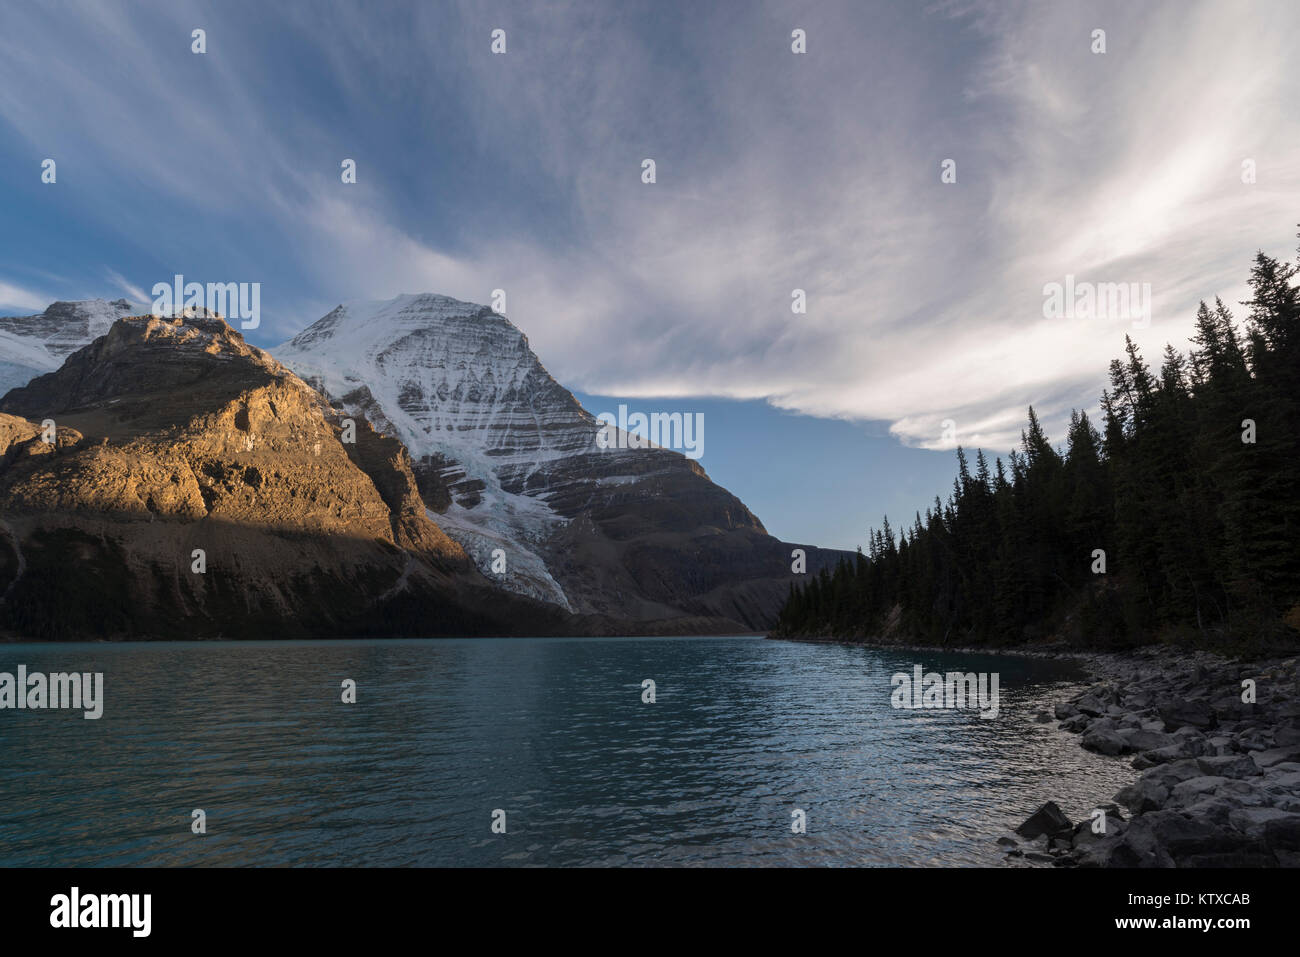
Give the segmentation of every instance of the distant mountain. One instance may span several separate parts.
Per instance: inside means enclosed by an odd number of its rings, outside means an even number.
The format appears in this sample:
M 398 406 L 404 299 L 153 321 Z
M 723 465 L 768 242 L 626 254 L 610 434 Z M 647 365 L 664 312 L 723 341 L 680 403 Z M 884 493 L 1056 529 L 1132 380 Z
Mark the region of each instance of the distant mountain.
M 112 301 L 94 299 L 81 301 L 59 301 L 52 304 L 42 313 L 23 317 L 0 317 L 0 397 L 11 389 L 27 384 L 34 376 L 57 370 L 66 357 L 107 332 L 112 323 L 125 316 L 145 311 L 146 307 L 133 304 L 124 299 Z
M 355 443 L 346 443 L 320 395 L 218 318 L 161 319 L 148 316 L 121 320 L 50 373 L 0 399 L 0 633 L 31 639 L 531 634 L 600 630 L 605 623 L 574 623 L 556 607 L 505 593 L 484 578 L 461 549 L 427 515 L 401 443 L 358 422 Z M 43 348 L 67 341 L 74 332 L 54 325 Z M 195 571 L 197 549 L 206 567 Z
M 672 450 L 600 448 L 596 440 L 599 423 L 544 368 L 518 327 L 490 309 L 432 293 L 341 305 L 274 351 L 278 358 L 351 415 L 366 418 L 378 431 L 398 436 L 410 451 L 421 494 L 442 528 L 472 556 L 481 570 L 508 588 L 582 614 L 606 615 L 639 621 L 696 615 L 713 620 L 709 630 L 761 630 L 771 625 L 789 590 L 792 548 L 768 534 L 759 519 L 736 497 L 711 481 L 699 464 Z M 805 547 L 811 573 L 844 554 Z M 505 553 L 507 572 L 492 573 L 493 549 Z

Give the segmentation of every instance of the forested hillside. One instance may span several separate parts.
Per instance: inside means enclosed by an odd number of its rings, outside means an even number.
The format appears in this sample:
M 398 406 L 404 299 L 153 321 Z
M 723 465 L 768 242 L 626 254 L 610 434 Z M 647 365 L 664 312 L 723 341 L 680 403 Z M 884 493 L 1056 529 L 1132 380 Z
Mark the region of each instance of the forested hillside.
M 1254 261 L 1244 324 L 1239 326 L 1223 301 L 1200 305 L 1192 349 L 1186 356 L 1167 345 L 1156 369 L 1127 338 L 1124 357 L 1112 360 L 1097 425 L 1084 412 L 1073 412 L 1063 448 L 1055 448 L 1030 407 L 1020 449 L 990 463 L 982 449 L 972 462 L 959 447 L 953 492 L 899 531 L 888 522 L 869 532 L 867 551 L 792 590 L 774 635 L 823 636 L 955 645 L 1015 643 L 1057 637 L 1085 646 L 1115 647 L 1155 640 L 1194 640 L 1227 648 L 1295 644 L 1300 638 L 1300 294 L 1293 281 L 1300 268 L 1258 253 Z

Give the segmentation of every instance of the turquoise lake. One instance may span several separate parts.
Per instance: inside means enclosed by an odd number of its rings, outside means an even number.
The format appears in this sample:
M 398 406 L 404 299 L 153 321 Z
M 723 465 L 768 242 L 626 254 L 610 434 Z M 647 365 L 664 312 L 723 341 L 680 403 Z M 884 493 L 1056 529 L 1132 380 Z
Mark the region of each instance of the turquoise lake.
M 993 841 L 1051 798 L 1075 821 L 1135 776 L 1125 762 L 1082 751 L 1077 738 L 1033 717 L 1079 685 L 1082 675 L 1069 663 L 1009 656 L 921 653 L 743 637 L 0 645 L 0 670 L 104 672 L 104 714 L 86 721 L 80 711 L 0 710 L 0 866 L 573 866 L 650 865 L 867 866 L 998 865 L 1003 857 Z M 920 664 L 927 671 L 997 672 L 1001 713 L 989 721 L 973 710 L 907 710 L 890 707 L 891 676 Z M 195 808 L 206 812 L 206 834 L 190 831 Z M 341 702 L 344 680 L 356 681 L 357 702 Z M 791 833 L 795 809 L 806 814 L 806 834 Z M 645 679 L 655 681 L 655 703 L 642 702 Z M 496 810 L 505 811 L 505 834 L 491 830 Z

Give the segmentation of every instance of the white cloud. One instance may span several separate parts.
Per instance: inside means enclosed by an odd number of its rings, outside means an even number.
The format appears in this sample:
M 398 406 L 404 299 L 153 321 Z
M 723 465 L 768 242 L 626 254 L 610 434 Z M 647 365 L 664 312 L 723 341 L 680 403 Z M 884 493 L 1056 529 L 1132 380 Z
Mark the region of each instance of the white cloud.
M 154 297 L 146 293 L 142 287 L 131 283 L 119 273 L 111 269 L 105 269 L 112 284 L 124 293 L 132 304 L 148 305 L 152 303 Z
M 512 52 L 490 57 L 478 5 L 416 9 L 394 26 L 366 7 L 285 13 L 337 90 L 338 114 L 392 98 L 393 148 L 445 94 L 432 83 L 455 76 L 476 121 L 455 147 L 468 165 L 488 158 L 566 206 L 565 228 L 503 229 L 462 209 L 455 244 L 425 240 L 402 216 L 408 182 L 363 176 L 345 191 L 329 178 L 338 130 L 267 95 L 265 69 L 240 61 L 227 31 L 200 73 L 156 55 L 157 34 L 99 8 L 81 41 L 109 42 L 135 67 L 125 80 L 89 59 L 65 56 L 68 69 L 44 73 L 48 98 L 33 104 L 5 83 L 47 56 L 27 39 L 41 14 L 0 44 L 0 114 L 33 142 L 56 141 L 65 122 L 105 149 L 105 160 L 206 211 L 275 223 L 314 282 L 312 295 L 268 320 L 285 338 L 338 300 L 429 290 L 483 302 L 497 286 L 508 290 L 510 314 L 560 381 L 584 391 L 632 396 L 765 398 L 780 408 L 835 418 L 884 420 L 904 443 L 937 447 L 943 419 L 957 422 L 959 441 L 999 450 L 1015 443 L 1030 402 L 1057 436 L 1071 405 L 1093 404 L 1128 331 L 1153 361 L 1166 341 L 1184 342 L 1198 298 L 1236 295 L 1257 245 L 1286 256 L 1300 203 L 1300 130 L 1294 48 L 1300 10 L 1293 2 L 1234 5 L 1172 0 L 1141 4 L 945 3 L 924 12 L 893 3 L 698 9 L 650 41 L 635 14 L 584 6 L 519 4 L 505 10 Z M 1093 282 L 1150 282 L 1156 306 L 1152 325 L 1042 318 L 1043 285 L 1070 276 Z M 788 52 L 794 16 L 810 37 L 807 55 Z M 305 173 L 301 158 L 304 142 L 331 160 Z M 163 29 L 177 32 L 194 14 L 169 6 Z M 657 159 L 659 183 L 640 184 L 640 160 Z M 790 313 L 790 290 L 808 291 L 808 315 Z M 1105 25 L 1109 52 L 1090 53 L 1090 32 Z M 939 163 L 957 159 L 958 184 L 940 184 Z M 1244 158 L 1257 161 L 1258 183 L 1239 181 Z M 411 47 L 438 51 L 438 61 L 406 55 Z M 71 26 L 59 43 L 76 46 Z
M 53 299 L 44 294 L 11 284 L 0 280 L 0 308 L 28 311 L 33 314 L 44 310 Z
M 864 81 L 864 68 L 895 39 L 849 28 L 839 38 L 814 31 L 808 60 L 781 59 L 779 48 L 705 72 L 702 88 L 696 70 L 664 72 L 622 34 L 609 40 L 577 30 L 582 68 L 526 87 L 485 60 L 471 63 L 495 129 L 535 128 L 541 139 L 529 157 L 572 180 L 587 237 L 585 247 L 556 250 L 488 240 L 463 266 L 474 286 L 511 285 L 511 313 L 561 380 L 593 392 L 630 395 L 763 397 L 782 408 L 822 416 L 887 420 L 906 443 L 939 448 L 942 420 L 957 421 L 960 441 L 998 448 L 1014 445 L 1031 402 L 1057 431 L 1073 405 L 1094 406 L 1109 362 L 1131 333 L 1153 362 L 1167 339 L 1183 345 L 1197 299 L 1237 290 L 1257 244 L 1286 250 L 1300 182 L 1288 159 L 1300 152 L 1300 129 L 1289 113 L 1300 92 L 1282 22 L 1300 25 L 1295 9 L 1280 5 L 1248 20 L 1222 5 L 1177 3 L 1134 12 L 1118 5 L 1107 13 L 1109 53 L 1090 53 L 1091 19 L 1041 4 L 967 11 L 981 43 L 952 85 L 951 117 L 931 119 L 935 107 L 920 94 L 939 63 L 890 63 L 902 71 L 884 91 Z M 1043 285 L 1070 275 L 1082 281 L 1151 283 L 1155 320 L 1144 330 L 1122 321 L 1043 319 Z M 624 107 L 640 89 L 662 103 L 705 105 L 705 117 L 635 125 Z M 696 32 L 753 48 L 756 27 L 704 20 Z M 636 176 L 642 154 L 657 158 L 659 183 L 644 187 Z M 959 186 L 939 184 L 939 160 L 958 158 Z M 1241 184 L 1240 163 L 1248 155 L 1259 161 L 1260 182 Z M 790 289 L 808 290 L 809 315 L 789 313 Z M 417 268 L 413 251 L 384 260 Z M 687 126 L 706 129 L 702 141 L 687 137 Z M 593 99 L 576 111 L 572 97 Z M 428 275 L 448 275 L 442 261 Z M 720 54 L 714 41 L 700 55 Z

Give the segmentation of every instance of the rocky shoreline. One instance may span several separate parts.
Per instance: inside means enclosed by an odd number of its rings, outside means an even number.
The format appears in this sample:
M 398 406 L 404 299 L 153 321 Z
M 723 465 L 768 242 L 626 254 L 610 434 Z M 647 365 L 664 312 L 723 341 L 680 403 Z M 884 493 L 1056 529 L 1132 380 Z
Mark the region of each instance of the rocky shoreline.
M 1012 834 L 998 839 L 1010 858 L 1065 867 L 1300 867 L 1300 675 L 1295 658 L 1237 662 L 1206 653 L 1185 654 L 1154 647 L 1128 655 L 1079 655 L 1097 679 L 1089 688 L 1038 716 L 1039 722 L 1057 721 L 1061 729 L 1080 735 L 1080 746 L 1103 755 L 1128 756 L 1140 775 L 1134 783 L 1100 802 L 1087 820 L 1071 823 L 1054 801 L 1047 801 Z

